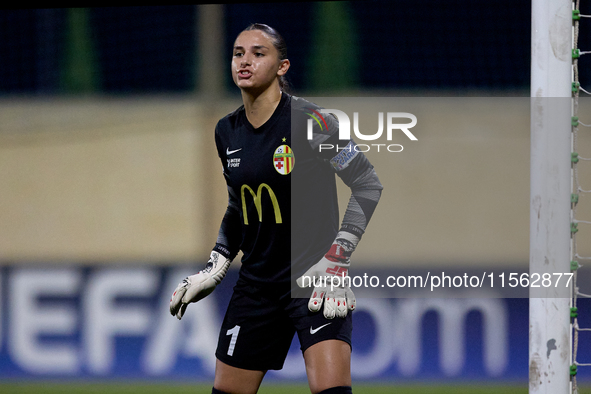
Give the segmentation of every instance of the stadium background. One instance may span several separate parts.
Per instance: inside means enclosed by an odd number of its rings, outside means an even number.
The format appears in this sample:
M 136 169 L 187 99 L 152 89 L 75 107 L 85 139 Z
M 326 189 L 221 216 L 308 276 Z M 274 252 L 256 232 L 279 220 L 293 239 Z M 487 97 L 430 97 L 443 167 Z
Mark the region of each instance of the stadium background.
M 209 382 L 212 375 L 212 358 L 220 320 L 236 270 L 210 298 L 196 306 L 181 324 L 167 315 L 168 298 L 179 279 L 201 267 L 213 244 L 227 199 L 212 138 L 215 121 L 241 104 L 229 75 L 230 47 L 235 36 L 252 21 L 274 25 L 285 36 L 292 65 L 288 75 L 294 94 L 301 96 L 393 97 L 419 99 L 426 109 L 418 118 L 419 141 L 399 154 L 371 157 L 386 191 L 355 257 L 355 269 L 387 272 L 395 267 L 414 269 L 527 269 L 529 236 L 529 123 L 530 1 L 475 2 L 430 0 L 423 2 L 386 1 L 314 2 L 82 8 L 8 9 L 0 10 L 0 358 L 0 379 L 7 382 L 127 380 Z M 356 320 L 353 368 L 356 382 L 378 382 L 393 389 L 404 383 L 507 384 L 526 390 L 528 333 L 527 299 L 483 298 L 478 302 L 413 299 L 360 299 Z M 304 377 L 298 350 L 294 348 L 284 372 L 268 374 L 271 382 L 301 382 Z M 591 31 L 583 22 L 579 47 L 587 49 Z M 585 58 L 580 61 L 582 85 L 587 77 Z M 493 335 L 493 321 L 501 322 L 501 330 Z

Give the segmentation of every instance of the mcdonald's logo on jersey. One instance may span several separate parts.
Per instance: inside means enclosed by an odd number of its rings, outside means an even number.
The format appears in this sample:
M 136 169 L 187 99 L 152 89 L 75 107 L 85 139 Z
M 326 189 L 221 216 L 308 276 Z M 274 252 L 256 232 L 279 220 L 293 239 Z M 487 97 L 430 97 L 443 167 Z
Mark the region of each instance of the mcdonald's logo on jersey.
M 273 157 L 273 163 L 276 171 L 283 175 L 289 174 L 292 170 L 294 166 L 295 161 L 293 152 L 288 145 L 280 145 L 275 151 Z
M 258 188 L 256 194 L 251 187 L 245 184 L 241 188 L 241 196 L 243 213 L 244 221 L 245 225 L 248 225 L 248 215 L 246 202 L 245 195 L 245 190 L 248 190 L 253 198 L 256 209 L 258 214 L 259 222 L 262 222 L 262 218 L 263 214 L 262 209 L 262 194 L 263 188 L 267 190 L 272 203 L 275 216 L 275 223 L 282 223 L 281 213 L 278 201 L 276 196 L 270 186 L 265 183 L 261 183 Z

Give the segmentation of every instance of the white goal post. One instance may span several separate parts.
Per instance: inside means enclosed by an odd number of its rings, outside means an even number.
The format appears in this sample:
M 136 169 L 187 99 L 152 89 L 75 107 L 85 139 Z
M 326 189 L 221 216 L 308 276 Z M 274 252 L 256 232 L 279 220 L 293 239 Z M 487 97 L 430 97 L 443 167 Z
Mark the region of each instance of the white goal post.
M 570 273 L 570 250 L 571 138 L 572 30 L 572 0 L 532 0 L 531 27 L 531 110 L 530 233 L 530 273 Z M 529 322 L 529 393 L 560 394 L 570 393 L 571 334 L 570 319 L 570 290 L 550 287 L 530 291 Z

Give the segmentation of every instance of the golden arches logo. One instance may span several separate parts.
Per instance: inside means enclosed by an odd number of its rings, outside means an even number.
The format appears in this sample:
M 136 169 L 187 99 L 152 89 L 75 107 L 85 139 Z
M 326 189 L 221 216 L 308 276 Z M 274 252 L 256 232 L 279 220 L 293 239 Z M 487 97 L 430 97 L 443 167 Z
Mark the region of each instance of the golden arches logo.
M 262 222 L 262 205 L 261 200 L 263 187 L 266 189 L 272 202 L 274 210 L 276 223 L 282 223 L 282 219 L 279 204 L 277 199 L 273 191 L 270 186 L 265 183 L 261 183 L 258 188 L 256 194 L 251 187 L 245 184 L 241 188 L 241 196 L 243 213 L 244 221 L 245 225 L 248 225 L 248 219 L 246 203 L 245 196 L 245 190 L 249 191 L 253 198 L 255 206 L 256 207 L 259 219 L 259 222 Z

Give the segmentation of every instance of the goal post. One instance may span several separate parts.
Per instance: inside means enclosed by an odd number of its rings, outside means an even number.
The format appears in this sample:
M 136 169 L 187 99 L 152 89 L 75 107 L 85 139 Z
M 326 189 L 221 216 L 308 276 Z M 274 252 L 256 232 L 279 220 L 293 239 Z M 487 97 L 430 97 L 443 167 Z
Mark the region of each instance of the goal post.
M 530 274 L 557 273 L 570 273 L 570 260 L 571 128 L 572 107 L 571 102 L 572 67 L 572 0 L 533 0 L 531 18 L 531 110 L 530 233 Z M 570 290 L 552 287 L 530 289 L 529 316 L 529 393 L 565 394 L 570 392 L 571 331 L 570 322 Z

